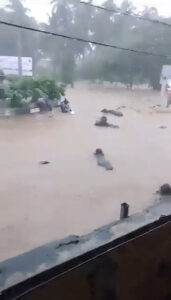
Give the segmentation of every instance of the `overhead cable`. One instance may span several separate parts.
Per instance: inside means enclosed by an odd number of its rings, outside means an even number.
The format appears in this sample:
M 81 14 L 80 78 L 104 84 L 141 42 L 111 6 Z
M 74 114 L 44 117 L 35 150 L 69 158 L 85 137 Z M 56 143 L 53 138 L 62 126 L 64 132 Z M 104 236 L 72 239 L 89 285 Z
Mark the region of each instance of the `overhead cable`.
M 86 5 L 91 7 L 106 11 L 111 13 L 123 15 L 129 17 L 133 17 L 138 19 L 141 20 L 149 22 L 156 24 L 162 25 L 164 26 L 171 27 L 171 23 L 170 25 L 169 23 L 154 19 L 150 19 L 146 17 L 138 15 L 139 14 L 136 14 L 128 12 L 124 12 L 121 10 L 117 9 L 113 9 L 102 6 L 96 5 L 88 2 L 80 1 L 80 4 Z
M 93 45 L 102 46 L 110 48 L 117 50 L 121 50 L 134 53 L 151 56 L 154 56 L 166 58 L 171 58 L 171 55 L 169 55 L 157 53 L 146 51 L 133 49 L 129 48 L 121 47 L 116 45 L 100 42 L 92 40 L 85 39 L 80 37 L 73 36 L 65 34 L 58 33 L 31 27 L 26 26 L 17 24 L 15 23 L 11 23 L 4 21 L 0 20 L 0 24 L 3 25 L 15 28 L 36 32 L 52 36 L 63 38 L 80 42 L 88 43 Z

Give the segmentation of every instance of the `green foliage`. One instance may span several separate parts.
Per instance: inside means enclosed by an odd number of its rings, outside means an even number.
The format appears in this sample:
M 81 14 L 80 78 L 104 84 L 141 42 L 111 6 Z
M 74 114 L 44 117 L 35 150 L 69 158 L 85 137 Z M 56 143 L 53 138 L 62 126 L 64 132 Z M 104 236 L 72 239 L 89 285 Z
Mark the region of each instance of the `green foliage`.
M 10 106 L 13 107 L 23 107 L 25 104 L 24 99 L 26 99 L 30 98 L 31 103 L 32 102 L 36 102 L 39 98 L 42 98 L 52 100 L 58 100 L 62 97 L 61 96 L 65 94 L 65 86 L 61 84 L 57 84 L 54 80 L 46 78 L 24 78 L 18 81 L 13 81 L 10 83 L 9 88 L 7 92 L 7 96 L 10 101 Z
M 39 98 L 42 98 L 46 96 L 42 91 L 40 88 L 32 88 L 34 89 L 30 90 L 29 91 L 32 97 L 32 102 L 34 102 L 34 103 L 38 101 Z
M 13 108 L 21 108 L 22 106 L 22 95 L 17 91 L 16 91 L 11 95 L 10 102 L 10 107 Z
M 0 100 L 5 100 L 6 96 L 5 93 L 5 88 L 0 88 Z
M 34 70 L 35 74 L 50 74 L 55 80 L 57 73 L 59 79 L 66 84 L 71 83 L 79 76 L 84 79 L 95 80 L 119 81 L 128 84 L 147 82 L 155 88 L 159 88 L 159 80 L 161 69 L 163 64 L 171 64 L 171 60 L 158 57 L 140 55 L 124 51 L 95 46 L 87 43 L 73 41 L 48 35 L 44 35 L 33 32 L 22 30 L 20 35 L 21 41 L 19 41 L 18 29 L 0 26 L 0 55 L 6 55 L 17 56 L 19 47 L 23 56 L 29 56 L 33 58 Z M 171 32 L 169 27 L 159 25 L 133 18 L 111 13 L 85 5 L 78 5 L 79 1 L 73 0 L 51 0 L 52 4 L 52 11 L 47 24 L 39 24 L 34 18 L 30 16 L 24 4 L 24 0 L 8 0 L 7 9 L 0 9 L 1 19 L 14 23 L 18 23 L 18 19 L 25 26 L 38 28 L 54 32 L 59 32 L 64 35 L 77 36 L 81 38 L 98 41 L 133 49 L 169 55 L 171 47 Z M 44 82 L 42 77 L 40 84 L 40 79 L 28 82 L 23 82 L 23 86 L 20 87 L 22 96 L 27 97 L 32 96 L 34 101 L 40 96 L 45 95 L 50 99 L 55 97 L 58 99 L 61 93 L 60 87 L 55 85 L 51 78 Z M 171 23 L 171 18 L 166 18 L 160 15 L 154 7 L 147 7 L 139 13 L 143 17 Z M 136 13 L 138 9 L 133 6 L 131 0 L 123 0 L 121 7 L 121 11 L 125 12 Z M 115 0 L 104 0 L 103 6 L 115 10 L 118 8 Z M 21 80 L 14 76 L 9 79 L 14 83 L 14 89 L 17 89 L 17 82 Z M 42 67 L 41 63 L 39 64 L 41 58 L 50 61 L 49 65 Z
M 56 80 L 43 78 L 41 79 L 34 80 L 33 84 L 34 88 L 38 88 L 43 94 L 47 96 L 48 99 L 51 100 L 55 99 L 60 100 L 61 96 L 64 95 L 65 91 L 64 90 L 64 85 L 57 85 L 55 81 Z
M 160 87 L 159 80 L 162 67 L 165 64 L 171 64 L 171 60 L 156 56 L 149 56 L 118 50 L 109 49 L 100 47 L 95 47 L 95 49 L 86 56 L 86 60 L 83 59 L 79 67 L 79 71 L 82 78 L 93 80 L 119 81 L 120 82 L 131 85 L 135 83 L 149 83 L 155 89 Z M 111 44 L 143 51 L 165 54 L 169 54 L 171 45 L 171 33 L 170 29 L 164 26 L 158 25 L 148 22 L 141 21 L 135 18 L 126 17 L 121 15 L 113 15 L 101 10 L 97 10 L 94 14 L 93 20 L 93 38 L 99 41 L 104 41 Z M 159 15 L 156 9 L 148 7 L 140 13 L 142 16 L 150 19 L 155 19 L 161 21 L 170 22 Z M 130 13 L 134 13 L 135 9 L 130 1 L 125 0 L 121 7 L 122 11 L 129 11 Z M 109 0 L 104 2 L 104 6 L 115 9 L 115 1 Z
M 6 78 L 9 82 L 16 82 L 20 80 L 20 79 L 19 75 L 7 75 Z

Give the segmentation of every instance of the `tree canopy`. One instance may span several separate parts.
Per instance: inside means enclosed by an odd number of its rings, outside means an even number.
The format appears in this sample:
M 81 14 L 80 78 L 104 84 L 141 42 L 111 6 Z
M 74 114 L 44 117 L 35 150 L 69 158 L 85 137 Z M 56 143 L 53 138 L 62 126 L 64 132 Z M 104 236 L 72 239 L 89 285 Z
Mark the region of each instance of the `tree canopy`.
M 27 31 L 20 29 L 20 42 L 18 39 L 17 29 L 0 24 L 0 55 L 5 55 L 18 56 L 18 43 L 21 42 L 21 48 L 22 56 L 32 56 L 34 63 L 34 71 L 36 75 L 39 72 L 48 72 L 53 76 L 66 83 L 72 83 L 77 78 L 92 80 L 96 80 L 119 81 L 127 84 L 140 83 L 145 82 L 151 84 L 154 88 L 158 87 L 161 69 L 163 64 L 171 64 L 170 59 L 156 56 L 149 56 L 96 46 L 90 44 Z M 117 13 L 109 12 L 85 5 L 81 4 L 75 0 L 52 0 L 52 12 L 47 23 L 40 23 L 32 17 L 31 17 L 22 0 L 9 0 L 9 4 L 4 8 L 0 10 L 0 19 L 3 20 L 16 23 L 27 26 L 44 29 L 50 31 L 93 40 L 100 42 L 109 43 L 123 47 L 146 51 L 161 54 L 169 55 L 171 47 L 171 28 Z M 159 14 L 156 8 L 152 7 L 147 7 L 139 13 L 143 17 L 171 23 L 171 18 L 165 18 Z M 137 11 L 130 0 L 124 0 L 120 8 L 122 12 L 134 13 Z M 114 9 L 118 9 L 115 0 L 105 0 L 102 6 Z M 49 62 L 46 67 L 41 67 L 41 59 L 47 59 Z

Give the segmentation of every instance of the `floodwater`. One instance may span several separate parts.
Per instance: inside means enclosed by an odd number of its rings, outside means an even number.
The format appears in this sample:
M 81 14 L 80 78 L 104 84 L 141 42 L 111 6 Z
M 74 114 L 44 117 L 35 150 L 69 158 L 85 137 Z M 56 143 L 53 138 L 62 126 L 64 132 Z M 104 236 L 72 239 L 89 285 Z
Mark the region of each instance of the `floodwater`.
M 105 224 L 119 219 L 120 207 L 121 202 L 128 202 L 130 206 L 130 213 L 139 212 L 154 202 L 154 194 L 160 185 L 170 181 L 171 151 L 171 114 L 150 109 L 152 105 L 158 104 L 160 100 L 159 94 L 155 92 L 138 90 L 134 91 L 105 88 L 101 86 L 87 86 L 83 84 L 77 84 L 75 88 L 67 90 L 67 95 L 76 113 L 75 115 L 68 115 L 55 112 L 54 118 L 49 118 L 47 114 L 41 115 L 0 120 L 0 242 L 0 257 L 1 261 L 32 249 L 43 244 L 71 234 L 85 234 Z M 125 116 L 121 118 L 109 116 L 109 122 L 120 126 L 120 129 L 104 128 L 98 128 L 94 126 L 94 121 L 102 115 L 100 111 L 104 108 L 114 109 L 123 105 L 127 107 L 122 109 Z M 109 171 L 97 166 L 93 153 L 96 148 L 102 148 L 106 157 L 114 166 L 114 171 Z M 51 164 L 42 166 L 38 163 L 43 160 L 49 160 Z M 167 126 L 167 129 L 160 129 L 159 126 Z

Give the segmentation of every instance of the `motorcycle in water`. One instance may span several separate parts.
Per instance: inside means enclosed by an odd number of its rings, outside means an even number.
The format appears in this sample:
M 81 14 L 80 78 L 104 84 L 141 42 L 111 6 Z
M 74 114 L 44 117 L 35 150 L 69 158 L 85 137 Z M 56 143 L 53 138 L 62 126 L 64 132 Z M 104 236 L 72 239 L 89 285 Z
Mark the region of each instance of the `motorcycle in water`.
M 75 112 L 71 109 L 70 104 L 70 103 L 65 97 L 64 101 L 62 101 L 60 105 L 61 109 L 61 112 L 64 113 L 75 114 Z

